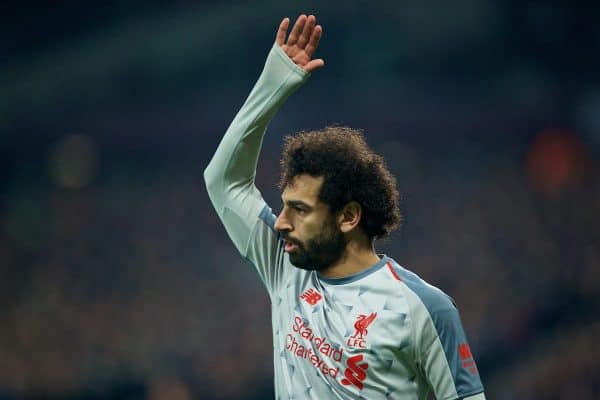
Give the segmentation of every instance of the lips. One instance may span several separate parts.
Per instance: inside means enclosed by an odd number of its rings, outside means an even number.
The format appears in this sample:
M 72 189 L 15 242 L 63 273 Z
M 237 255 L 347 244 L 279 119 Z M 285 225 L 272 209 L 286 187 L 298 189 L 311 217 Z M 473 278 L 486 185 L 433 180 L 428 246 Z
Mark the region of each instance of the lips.
M 298 246 L 295 244 L 291 242 L 285 241 L 284 250 L 289 253 L 290 252 L 292 252 L 296 250 Z
M 298 244 L 297 244 L 293 242 L 288 239 L 283 239 L 284 243 L 284 250 L 289 253 L 290 252 L 292 252 L 298 249 Z

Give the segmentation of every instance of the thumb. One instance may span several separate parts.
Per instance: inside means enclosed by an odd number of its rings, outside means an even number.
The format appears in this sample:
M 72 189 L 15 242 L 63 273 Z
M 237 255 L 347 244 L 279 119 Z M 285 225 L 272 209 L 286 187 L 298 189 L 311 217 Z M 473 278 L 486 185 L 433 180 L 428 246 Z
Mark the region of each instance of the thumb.
M 308 72 L 312 72 L 323 67 L 325 63 L 323 59 L 315 59 L 310 61 L 304 66 L 304 70 Z

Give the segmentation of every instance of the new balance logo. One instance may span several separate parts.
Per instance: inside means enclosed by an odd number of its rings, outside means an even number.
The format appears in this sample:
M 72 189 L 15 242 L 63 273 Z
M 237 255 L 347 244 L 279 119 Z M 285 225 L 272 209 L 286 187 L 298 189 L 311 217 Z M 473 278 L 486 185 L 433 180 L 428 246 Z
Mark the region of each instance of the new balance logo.
M 363 355 L 358 355 L 351 357 L 347 360 L 347 364 L 348 368 L 344 372 L 345 379 L 344 377 L 341 381 L 344 386 L 352 385 L 356 386 L 359 390 L 363 390 L 363 382 L 367 375 L 365 371 L 368 369 L 368 363 L 366 362 L 359 364 L 363 359 Z
M 308 304 L 313 306 L 317 304 L 322 298 L 322 295 L 312 288 L 301 294 L 300 298 L 304 299 Z

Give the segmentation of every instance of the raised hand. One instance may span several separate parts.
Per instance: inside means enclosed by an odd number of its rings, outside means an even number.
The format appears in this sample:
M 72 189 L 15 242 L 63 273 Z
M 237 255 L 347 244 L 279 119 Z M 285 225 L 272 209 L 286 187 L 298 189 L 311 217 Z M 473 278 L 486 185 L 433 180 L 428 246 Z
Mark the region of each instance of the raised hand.
M 276 38 L 276 42 L 289 57 L 293 61 L 307 72 L 311 72 L 323 67 L 325 63 L 323 59 L 312 59 L 313 54 L 317 48 L 322 34 L 322 27 L 316 24 L 316 19 L 314 15 L 307 16 L 302 14 L 297 19 L 286 41 L 286 34 L 291 20 L 287 17 L 282 20 L 279 27 Z

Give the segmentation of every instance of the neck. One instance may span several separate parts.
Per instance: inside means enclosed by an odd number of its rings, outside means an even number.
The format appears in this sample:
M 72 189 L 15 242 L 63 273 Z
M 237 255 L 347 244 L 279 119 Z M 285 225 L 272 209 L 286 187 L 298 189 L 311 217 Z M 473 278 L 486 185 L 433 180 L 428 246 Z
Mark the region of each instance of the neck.
M 319 272 L 322 277 L 329 278 L 343 278 L 360 272 L 376 264 L 380 259 L 377 255 L 371 242 L 365 238 L 365 240 L 351 240 L 349 241 L 343 254 L 339 260 Z

